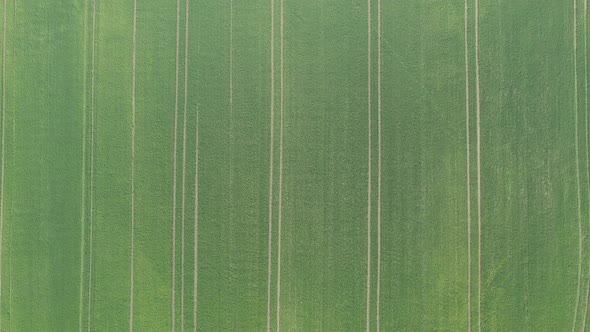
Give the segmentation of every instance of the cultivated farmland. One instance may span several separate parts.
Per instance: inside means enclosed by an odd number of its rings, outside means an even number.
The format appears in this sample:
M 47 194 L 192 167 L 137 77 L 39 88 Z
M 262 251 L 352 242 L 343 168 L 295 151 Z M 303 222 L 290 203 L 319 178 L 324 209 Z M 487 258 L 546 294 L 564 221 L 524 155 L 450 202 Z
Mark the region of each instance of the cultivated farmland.
M 2 0 L 1 4 L 0 183 L 0 331 L 541 331 L 586 331 L 590 304 L 590 122 L 588 107 L 588 0 L 406 0 L 230 0 L 208 1 Z

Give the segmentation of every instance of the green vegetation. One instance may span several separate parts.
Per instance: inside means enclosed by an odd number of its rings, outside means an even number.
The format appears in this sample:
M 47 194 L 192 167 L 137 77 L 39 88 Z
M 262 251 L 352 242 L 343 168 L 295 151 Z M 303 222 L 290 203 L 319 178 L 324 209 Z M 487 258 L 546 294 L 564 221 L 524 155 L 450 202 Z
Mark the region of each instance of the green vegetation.
M 588 108 L 588 8 L 586 0 L 498 1 L 264 0 L 188 1 L 6 0 L 0 4 L 2 40 L 0 155 L 0 331 L 162 331 L 171 330 L 228 331 L 377 331 L 582 331 L 587 328 L 590 293 L 590 123 Z

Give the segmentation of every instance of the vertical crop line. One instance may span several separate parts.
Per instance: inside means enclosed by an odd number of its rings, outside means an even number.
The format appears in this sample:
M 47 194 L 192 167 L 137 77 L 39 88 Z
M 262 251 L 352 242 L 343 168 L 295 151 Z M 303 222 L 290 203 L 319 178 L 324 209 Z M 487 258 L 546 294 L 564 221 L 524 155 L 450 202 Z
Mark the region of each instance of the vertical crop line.
M 586 298 L 585 307 L 585 311 L 584 315 L 582 331 L 586 332 L 587 324 L 588 307 L 590 300 L 590 281 L 588 281 L 587 291 Z
M 90 176 L 89 199 L 89 258 L 88 295 L 87 330 L 91 331 L 91 310 L 92 288 L 93 246 L 93 236 L 94 202 L 93 198 L 94 184 L 94 108 L 95 86 L 95 46 L 96 14 L 96 0 L 92 0 L 92 25 L 91 68 L 91 79 L 90 126 Z
M 185 271 L 184 267 L 185 255 L 185 220 L 186 186 L 186 150 L 187 122 L 188 78 L 188 9 L 188 0 L 185 0 L 185 40 L 184 73 L 184 93 L 183 116 L 183 125 L 182 166 L 182 187 L 181 208 L 182 212 L 181 217 L 181 331 L 184 331 L 185 313 L 184 306 L 185 280 Z
M 275 80 L 274 73 L 275 69 L 274 58 L 274 0 L 270 0 L 271 15 L 270 40 L 270 67 L 271 74 L 270 85 L 270 144 L 269 151 L 270 149 L 269 164 L 269 187 L 268 210 L 268 261 L 267 284 L 267 331 L 270 332 L 271 328 L 271 290 L 272 268 L 272 224 L 273 202 L 273 189 L 274 155 L 274 114 Z
M 281 0 L 280 5 L 280 121 L 279 144 L 279 186 L 278 209 L 278 232 L 277 255 L 277 332 L 280 331 L 280 306 L 281 284 L 281 261 L 282 219 L 282 198 L 283 176 L 283 153 L 284 119 L 284 0 Z
M 475 61 L 476 69 L 476 120 L 477 162 L 477 192 L 478 214 L 478 331 L 481 331 L 482 327 L 482 308 L 481 310 L 482 277 L 483 272 L 482 261 L 482 207 L 481 168 L 481 107 L 480 72 L 479 47 L 479 0 L 475 0 L 475 41 L 476 57 Z
M 13 251 L 11 247 L 9 247 L 9 289 L 8 310 L 10 315 L 8 319 L 9 331 L 12 330 L 13 322 L 13 281 Z M 17 62 L 18 60 L 16 48 L 14 46 L 12 50 L 13 62 L 12 71 L 14 76 L 16 74 Z M 13 143 L 16 139 L 17 133 L 16 122 L 16 107 L 12 120 L 12 137 Z M 13 17 L 13 23 L 16 28 L 18 21 L 17 16 L 18 2 L 14 0 Z M 13 80 L 12 89 L 13 87 L 13 97 L 16 103 L 17 85 L 15 80 Z M 12 151 L 12 164 L 13 170 L 16 166 L 15 157 L 16 153 L 14 149 Z M 9 227 L 9 236 L 10 240 L 9 243 L 13 243 L 13 228 Z M 14 201 L 11 201 L 10 206 L 10 212 L 14 211 Z M 3 208 L 3 197 L 0 203 L 0 208 Z M 3 220 L 3 213 L 2 211 L 1 216 L 0 220 Z M 1 183 L 0 186 L 4 187 Z M 4 0 L 4 1 L 6 5 L 6 0 Z
M 86 243 L 85 239 L 86 207 L 86 158 L 87 124 L 87 103 L 88 85 L 87 87 L 88 75 L 87 65 L 88 59 L 88 17 L 89 13 L 88 6 L 88 2 L 85 2 L 84 11 L 84 40 L 83 63 L 83 79 L 84 79 L 82 91 L 83 98 L 82 115 L 82 148 L 81 187 L 81 205 L 80 228 L 80 261 L 79 296 L 79 313 L 78 330 L 82 332 L 84 304 L 84 287 L 85 247 Z
M 7 0 L 4 0 L 3 5 L 3 25 L 2 70 L 2 136 L 1 140 L 2 148 L 1 156 L 0 177 L 0 325 L 2 320 L 1 317 L 1 308 L 2 272 L 2 256 L 3 234 L 4 212 L 4 198 L 5 176 L 5 128 L 6 106 L 6 44 L 7 16 L 6 12 L 7 8 Z
M 368 30 L 367 35 L 368 39 L 367 46 L 368 62 L 367 66 L 368 72 L 367 77 L 368 83 L 367 87 L 368 91 L 367 98 L 368 135 L 367 181 L 368 185 L 367 204 L 367 266 L 366 289 L 366 332 L 370 331 L 370 322 L 371 272 L 371 222 L 372 178 L 372 109 L 371 101 L 372 95 L 371 86 L 372 82 L 371 75 L 371 70 L 372 66 L 371 61 L 371 37 L 372 39 L 371 29 L 372 25 L 371 0 L 367 0 Z
M 136 102 L 136 41 L 137 19 L 137 0 L 134 0 L 133 19 L 132 71 L 132 115 L 131 138 L 131 241 L 130 286 L 130 302 L 129 327 L 130 331 L 133 331 L 133 316 L 134 294 L 134 239 L 135 217 L 135 182 L 134 178 L 135 172 L 135 124 Z
M 193 266 L 193 331 L 197 332 L 197 311 L 198 289 L 198 221 L 199 199 L 199 190 L 198 186 L 199 182 L 199 170 L 198 166 L 199 162 L 199 113 L 197 105 L 196 114 L 196 125 L 195 134 L 196 138 L 195 147 L 195 184 L 194 219 L 194 224 L 193 261 L 194 265 Z
M 233 212 L 233 150 L 234 136 L 233 129 L 234 123 L 233 114 L 233 77 L 234 73 L 233 58 L 234 48 L 233 41 L 233 0 L 230 0 L 230 16 L 229 39 L 229 179 L 228 177 L 229 183 L 229 221 L 232 222 Z
M 378 144 L 378 166 L 377 207 L 377 270 L 376 303 L 376 328 L 378 332 L 380 329 L 380 290 L 381 268 L 381 204 L 382 182 L 382 95 L 382 84 L 381 80 L 382 72 L 381 48 L 382 44 L 381 37 L 381 0 L 378 0 L 377 6 L 378 44 L 377 72 L 378 94 Z
M 233 163 L 234 141 L 234 116 L 233 112 L 234 106 L 233 93 L 234 85 L 233 81 L 234 75 L 234 1 L 230 0 L 230 5 L 229 48 L 229 148 L 229 172 L 228 176 L 229 184 L 229 198 L 228 221 L 230 225 L 234 219 L 234 199 L 233 201 L 234 193 L 233 188 L 234 182 L 234 167 Z
M 581 205 L 580 163 L 579 158 L 579 118 L 578 111 L 579 107 L 578 102 L 578 94 L 577 55 L 577 19 L 578 11 L 577 0 L 573 0 L 573 14 L 574 18 L 573 22 L 573 26 L 574 76 L 574 117 L 575 131 L 574 129 L 576 168 L 577 197 L 578 227 L 578 267 L 577 290 L 576 299 L 573 322 L 572 331 L 575 331 L 578 319 L 578 314 L 580 298 L 581 294 L 582 272 L 583 244 L 582 218 Z
M 466 117 L 466 147 L 467 191 L 467 244 L 468 250 L 467 254 L 468 258 L 467 277 L 467 290 L 468 294 L 467 298 L 468 312 L 468 331 L 472 332 L 472 306 L 471 302 L 472 298 L 471 267 L 471 254 L 472 232 L 471 226 L 472 222 L 471 217 L 471 182 L 470 147 L 470 104 L 469 99 L 470 95 L 469 82 L 469 39 L 468 35 L 469 21 L 468 17 L 469 7 L 469 0 L 465 0 L 464 26 L 465 58 L 465 95 Z
M 228 147 L 229 151 L 228 188 L 228 197 L 229 201 L 228 216 L 228 224 L 231 224 L 233 220 L 234 205 L 233 198 L 233 153 L 234 135 L 233 131 L 234 127 L 233 110 L 233 77 L 234 73 L 233 58 L 234 47 L 233 42 L 233 0 L 230 0 L 229 23 L 229 63 L 229 82 L 228 86 L 229 92 L 228 100 L 229 122 L 229 133 L 228 137 L 229 143 Z
M 182 256 L 182 305 L 181 307 L 182 311 L 181 315 L 182 319 L 181 331 L 184 331 L 184 260 L 185 244 L 184 240 L 185 224 L 185 191 L 186 169 L 186 126 L 187 118 L 188 96 L 188 55 L 189 49 L 188 45 L 189 39 L 189 0 L 185 0 L 185 47 L 184 70 L 184 116 L 183 139 L 183 181 L 182 186 L 183 190 L 182 205 Z
M 176 291 L 176 226 L 177 182 L 177 148 L 178 144 L 177 140 L 178 124 L 179 94 L 179 53 L 180 31 L 180 0 L 177 0 L 176 27 L 176 42 L 175 65 L 175 96 L 174 119 L 173 148 L 173 177 L 172 212 L 172 246 L 171 289 L 171 319 L 172 331 L 175 331 L 176 314 L 175 313 Z

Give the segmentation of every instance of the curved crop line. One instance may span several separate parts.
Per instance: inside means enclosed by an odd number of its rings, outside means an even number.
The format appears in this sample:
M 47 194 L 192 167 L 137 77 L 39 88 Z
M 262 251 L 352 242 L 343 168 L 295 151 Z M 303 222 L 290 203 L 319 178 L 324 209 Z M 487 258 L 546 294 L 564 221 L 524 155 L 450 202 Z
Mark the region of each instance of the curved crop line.
M 587 64 L 588 60 L 587 43 L 587 33 L 588 25 L 587 27 L 588 13 L 588 4 L 587 0 L 585 0 L 584 3 L 584 74 L 585 78 L 584 83 L 584 93 L 585 99 L 584 103 L 585 105 L 584 109 L 585 117 L 585 133 L 586 155 L 586 166 L 587 184 L 587 188 L 590 189 L 590 168 L 589 133 L 589 129 L 588 98 L 588 71 Z M 587 288 L 587 293 L 585 307 L 584 312 L 583 327 L 583 331 L 586 331 L 588 311 L 588 309 L 590 302 L 590 280 L 589 278 Z M 589 271 L 590 269 L 590 261 L 589 263 Z M 589 208 L 590 211 L 590 205 Z

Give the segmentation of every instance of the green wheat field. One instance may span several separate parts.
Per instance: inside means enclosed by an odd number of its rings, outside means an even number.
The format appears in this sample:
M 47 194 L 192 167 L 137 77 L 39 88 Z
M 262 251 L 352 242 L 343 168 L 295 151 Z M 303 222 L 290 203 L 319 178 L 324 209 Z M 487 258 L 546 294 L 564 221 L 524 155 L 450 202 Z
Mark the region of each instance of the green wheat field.
M 586 331 L 590 304 L 590 153 L 588 0 L 2 0 L 0 4 L 1 54 L 0 193 L 0 331 L 466 331 Z

